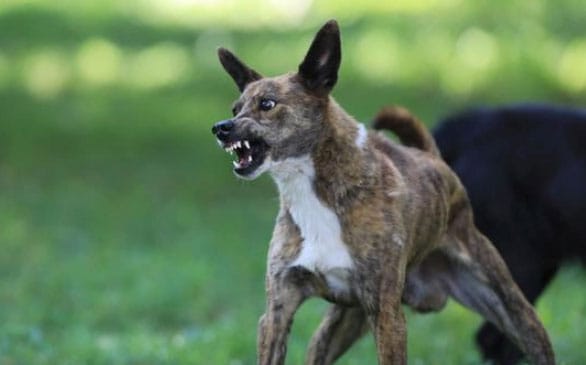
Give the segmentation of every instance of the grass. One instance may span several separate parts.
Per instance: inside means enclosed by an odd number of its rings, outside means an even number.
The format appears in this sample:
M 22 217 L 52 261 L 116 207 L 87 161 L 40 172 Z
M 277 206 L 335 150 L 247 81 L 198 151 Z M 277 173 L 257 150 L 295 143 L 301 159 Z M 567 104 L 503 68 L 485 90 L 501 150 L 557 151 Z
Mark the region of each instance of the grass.
M 156 25 L 116 10 L 110 1 L 88 13 L 86 9 L 33 2 L 27 5 L 0 8 L 0 337 L 0 364 L 254 364 L 256 323 L 264 305 L 264 269 L 267 245 L 278 205 L 275 187 L 267 176 L 248 184 L 231 176 L 229 157 L 217 148 L 209 130 L 212 123 L 225 117 L 237 92 L 216 63 L 213 49 L 225 40 L 263 72 L 276 73 L 296 67 L 314 29 L 306 25 L 286 30 L 243 28 L 227 23 L 224 31 L 202 27 L 194 29 L 172 24 Z M 583 13 L 574 10 L 575 2 L 569 0 L 554 8 L 547 2 L 537 2 L 539 8 L 526 23 L 543 26 L 533 33 L 515 32 L 515 16 L 506 14 L 502 24 L 496 21 L 477 25 L 497 43 L 501 58 L 486 70 L 457 68 L 457 55 L 440 50 L 456 41 L 482 14 L 497 14 L 496 7 L 466 5 L 456 18 L 441 10 L 431 22 L 432 10 L 402 17 L 364 12 L 358 18 L 342 15 L 346 53 L 336 99 L 358 118 L 367 121 L 377 108 L 390 102 L 401 103 L 431 122 L 451 110 L 483 100 L 492 103 L 526 99 L 542 99 L 578 104 L 586 102 L 585 90 L 551 70 L 553 53 L 576 40 Z M 452 303 L 439 315 L 408 315 L 410 364 L 474 364 L 480 362 L 472 341 L 478 317 Z M 583 289 L 586 273 L 573 265 L 562 271 L 537 307 L 550 333 L 561 364 L 586 363 L 582 342 L 586 334 L 586 293 Z M 307 342 L 326 305 L 314 299 L 304 306 L 294 322 L 288 364 L 301 364 Z M 368 44 L 385 49 L 386 42 L 396 42 L 398 74 L 387 80 L 365 70 L 387 70 L 359 58 Z M 375 363 L 373 340 L 367 336 L 342 360 L 342 364 Z M 468 84 L 451 81 L 454 69 L 488 75 Z M 540 39 L 549 39 L 550 48 L 529 46 L 515 56 L 507 52 L 524 40 L 534 45 Z M 486 40 L 484 32 L 471 33 L 467 37 Z

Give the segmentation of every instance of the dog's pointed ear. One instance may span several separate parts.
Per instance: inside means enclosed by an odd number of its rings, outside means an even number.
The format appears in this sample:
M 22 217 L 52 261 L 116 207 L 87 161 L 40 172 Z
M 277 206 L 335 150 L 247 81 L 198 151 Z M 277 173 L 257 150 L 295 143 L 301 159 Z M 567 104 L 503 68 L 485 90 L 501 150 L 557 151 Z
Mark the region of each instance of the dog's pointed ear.
M 263 77 L 252 69 L 247 66 L 232 53 L 227 49 L 220 47 L 218 50 L 218 57 L 223 67 L 236 83 L 241 93 L 249 83 L 260 79 Z
M 298 73 L 306 87 L 311 90 L 320 94 L 325 94 L 329 93 L 336 83 L 341 59 L 341 45 L 339 28 L 336 20 L 330 20 L 318 31 L 303 61 L 299 66 Z

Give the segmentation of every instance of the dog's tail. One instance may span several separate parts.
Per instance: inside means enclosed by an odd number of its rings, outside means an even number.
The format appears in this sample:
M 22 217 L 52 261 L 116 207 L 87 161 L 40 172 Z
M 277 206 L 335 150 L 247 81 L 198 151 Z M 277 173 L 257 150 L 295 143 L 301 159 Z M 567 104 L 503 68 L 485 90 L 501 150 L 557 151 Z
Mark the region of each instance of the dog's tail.
M 380 110 L 373 121 L 372 125 L 375 130 L 387 130 L 391 131 L 397 135 L 402 143 L 406 145 L 412 147 L 425 151 L 437 156 L 441 156 L 432 135 L 423 124 L 417 118 L 412 115 L 404 108 L 397 106 L 388 106 Z

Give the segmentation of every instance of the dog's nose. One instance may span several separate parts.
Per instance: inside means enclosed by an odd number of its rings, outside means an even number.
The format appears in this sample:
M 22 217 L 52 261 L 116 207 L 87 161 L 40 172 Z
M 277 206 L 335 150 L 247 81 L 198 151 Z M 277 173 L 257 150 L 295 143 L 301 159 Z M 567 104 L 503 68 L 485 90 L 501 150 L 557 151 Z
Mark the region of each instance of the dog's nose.
M 229 133 L 233 128 L 235 123 L 231 120 L 224 120 L 215 124 L 212 128 L 212 133 L 216 135 L 218 138 L 222 139 L 222 137 L 227 137 Z

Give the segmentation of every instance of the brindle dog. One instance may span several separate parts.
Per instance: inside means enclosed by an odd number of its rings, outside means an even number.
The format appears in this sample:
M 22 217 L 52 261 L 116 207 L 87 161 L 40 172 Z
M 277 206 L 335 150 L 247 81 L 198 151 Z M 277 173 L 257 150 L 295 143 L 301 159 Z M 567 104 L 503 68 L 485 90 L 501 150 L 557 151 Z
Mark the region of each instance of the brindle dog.
M 379 133 L 367 131 L 342 109 L 329 94 L 336 82 L 341 58 L 341 46 L 338 24 L 330 20 L 318 32 L 297 72 L 265 79 L 225 49 L 219 49 L 220 61 L 242 93 L 234 105 L 232 118 L 215 124 L 212 130 L 222 147 L 237 156 L 233 169 L 237 176 L 251 180 L 267 170 L 276 182 L 280 195 L 280 209 L 269 248 L 266 284 L 267 298 L 266 313 L 260 318 L 258 340 L 258 364 L 284 364 L 287 338 L 294 314 L 303 301 L 312 296 L 319 296 L 333 303 L 311 341 L 307 357 L 307 364 L 331 364 L 370 328 L 375 335 L 379 364 L 406 364 L 406 330 L 402 302 L 419 311 L 441 310 L 449 296 L 479 313 L 505 332 L 526 354 L 533 364 L 555 364 L 554 355 L 546 333 L 533 309 L 516 286 L 502 260 L 489 241 L 476 229 L 467 195 L 459 180 L 441 159 L 430 134 L 414 119 L 405 125 L 389 125 L 408 145 L 394 143 Z

